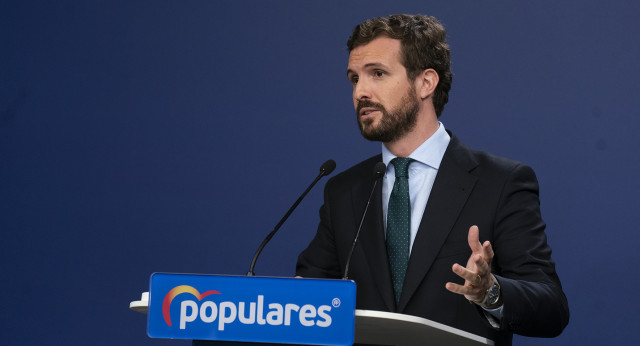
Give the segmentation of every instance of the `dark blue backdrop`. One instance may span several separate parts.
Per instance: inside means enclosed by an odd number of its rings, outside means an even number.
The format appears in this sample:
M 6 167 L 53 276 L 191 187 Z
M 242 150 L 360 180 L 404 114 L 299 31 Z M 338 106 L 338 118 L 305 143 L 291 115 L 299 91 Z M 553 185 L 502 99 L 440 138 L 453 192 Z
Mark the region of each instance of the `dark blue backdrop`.
M 146 316 L 128 310 L 128 303 L 148 288 L 148 276 L 154 271 L 245 274 L 254 250 L 328 158 L 336 159 L 339 171 L 379 151 L 379 144 L 366 142 L 358 133 L 345 72 L 347 59 L 345 43 L 354 25 L 367 18 L 394 13 L 427 13 L 440 18 L 449 31 L 455 81 L 442 121 L 470 146 L 526 162 L 535 168 L 540 181 L 542 206 L 553 254 L 571 306 L 571 322 L 559 339 L 516 338 L 518 345 L 638 344 L 638 226 L 640 219 L 636 203 L 640 162 L 638 151 L 640 62 L 640 4 L 636 1 L 500 1 L 406 1 L 395 4 L 371 1 L 5 1 L 0 2 L 0 343 L 5 344 L 111 345 L 116 344 L 186 345 L 183 341 L 151 340 L 145 335 Z M 260 275 L 292 276 L 297 255 L 314 235 L 322 187 L 313 191 L 265 250 L 255 272 Z

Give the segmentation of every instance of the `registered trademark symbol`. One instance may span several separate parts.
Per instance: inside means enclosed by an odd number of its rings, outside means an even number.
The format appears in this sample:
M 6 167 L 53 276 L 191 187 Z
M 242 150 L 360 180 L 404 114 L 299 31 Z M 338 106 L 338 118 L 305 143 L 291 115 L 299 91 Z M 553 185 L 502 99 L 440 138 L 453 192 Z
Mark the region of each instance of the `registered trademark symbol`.
M 334 308 L 338 308 L 341 304 L 341 302 L 339 298 L 334 298 L 332 301 L 332 305 Z

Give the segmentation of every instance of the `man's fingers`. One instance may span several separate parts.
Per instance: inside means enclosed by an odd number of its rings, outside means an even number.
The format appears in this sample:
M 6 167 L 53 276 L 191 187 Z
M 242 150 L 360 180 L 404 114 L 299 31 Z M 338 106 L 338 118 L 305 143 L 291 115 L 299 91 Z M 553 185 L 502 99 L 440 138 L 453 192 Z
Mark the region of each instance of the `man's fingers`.
M 481 301 L 486 293 L 491 284 L 492 279 L 491 270 L 491 264 L 494 254 L 491 243 L 487 241 L 480 243 L 479 236 L 479 229 L 476 225 L 469 227 L 468 238 L 468 243 L 472 253 L 467 263 L 467 268 L 456 263 L 452 267 L 452 271 L 461 278 L 465 280 L 464 286 L 450 282 L 446 283 L 445 288 L 454 293 L 464 295 L 466 299 L 476 302 Z
M 470 283 L 474 283 L 477 274 L 474 273 L 462 266 L 458 264 L 454 264 L 452 268 L 453 272 L 460 277 L 463 278 L 466 282 Z
M 464 286 L 449 282 L 446 282 L 445 288 L 449 291 L 457 294 L 464 295 L 466 299 L 473 301 L 480 301 L 483 297 L 484 291 L 479 288 L 471 286 Z
M 474 272 L 458 264 L 454 264 L 452 267 L 453 272 L 462 278 L 468 283 L 478 286 L 482 284 L 482 279 L 486 274 L 490 273 L 490 269 L 487 263 L 483 259 L 480 255 L 473 255 L 472 258 L 476 265 L 477 270 L 478 271 Z M 480 280 L 477 278 L 480 277 Z
M 446 289 L 454 293 L 465 295 L 470 295 L 472 290 L 474 290 L 474 288 L 470 286 L 464 286 L 450 282 L 447 282 L 445 286 Z
M 463 286 L 449 282 L 447 282 L 445 286 L 446 289 L 454 293 L 461 294 L 466 294 L 466 288 Z
M 479 275 L 483 276 L 491 271 L 490 266 L 486 259 L 483 257 L 479 255 L 473 255 L 473 260 L 476 266 L 476 271 Z
M 482 244 L 483 250 L 483 256 L 486 262 L 490 264 L 491 263 L 494 256 L 494 251 L 493 251 L 491 243 L 489 241 L 485 241 L 483 245 Z
M 487 263 L 491 264 L 494 254 L 491 243 L 488 241 L 483 242 L 485 243 L 480 243 L 479 238 L 479 228 L 475 225 L 470 227 L 468 234 L 468 243 L 471 250 L 473 254 L 482 254 L 482 255 Z
M 478 226 L 474 225 L 470 227 L 468 234 L 468 243 L 473 253 L 482 253 L 483 249 L 483 247 L 479 240 L 479 231 Z

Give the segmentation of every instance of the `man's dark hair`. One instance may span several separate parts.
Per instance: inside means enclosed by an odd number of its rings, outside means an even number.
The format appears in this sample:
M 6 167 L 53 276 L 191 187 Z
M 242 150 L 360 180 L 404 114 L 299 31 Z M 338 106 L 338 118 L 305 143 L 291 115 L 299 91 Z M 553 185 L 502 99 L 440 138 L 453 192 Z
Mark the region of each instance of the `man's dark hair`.
M 452 77 L 450 66 L 450 50 L 446 40 L 446 31 L 442 24 L 434 17 L 422 15 L 410 15 L 400 14 L 370 19 L 356 26 L 351 36 L 348 40 L 347 45 L 349 52 L 359 46 L 366 44 L 379 37 L 384 36 L 401 41 L 401 62 L 407 70 L 407 75 L 410 80 L 414 80 L 423 71 L 430 68 L 435 70 L 439 77 L 439 82 L 434 92 L 433 100 L 436 116 L 440 116 L 448 99 L 448 93 L 451 87 Z

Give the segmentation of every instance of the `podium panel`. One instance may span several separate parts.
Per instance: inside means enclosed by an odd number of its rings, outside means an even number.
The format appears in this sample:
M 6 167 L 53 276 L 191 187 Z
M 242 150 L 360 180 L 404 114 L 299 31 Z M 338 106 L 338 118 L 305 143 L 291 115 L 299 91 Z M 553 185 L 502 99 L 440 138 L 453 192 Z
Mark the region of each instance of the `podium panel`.
M 154 273 L 151 277 L 147 324 L 147 334 L 154 338 L 165 338 L 299 344 L 338 345 L 351 345 L 354 339 L 355 309 L 355 285 L 354 281 L 286 278 Z

